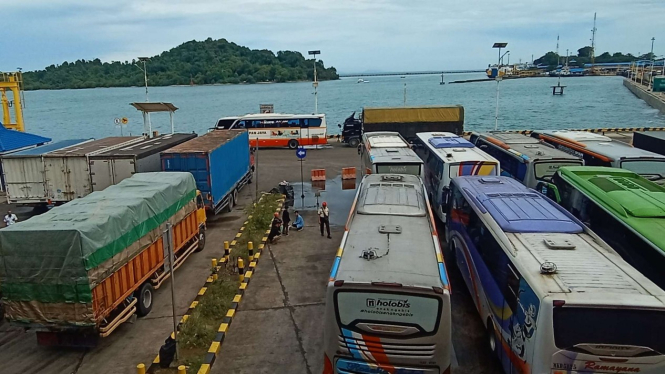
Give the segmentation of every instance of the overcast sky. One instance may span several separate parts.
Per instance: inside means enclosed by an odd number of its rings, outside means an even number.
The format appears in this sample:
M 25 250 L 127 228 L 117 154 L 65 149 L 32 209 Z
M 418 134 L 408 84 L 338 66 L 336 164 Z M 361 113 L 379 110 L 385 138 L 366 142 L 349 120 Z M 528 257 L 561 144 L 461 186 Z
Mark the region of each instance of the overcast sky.
M 0 11 L 3 20 L 0 37 L 0 71 L 12 71 L 19 67 L 29 71 L 75 59 L 130 60 L 138 56 L 153 56 L 191 39 L 222 38 L 255 49 L 306 51 L 319 48 L 325 65 L 334 65 L 340 72 L 440 70 L 484 68 L 497 60 L 497 51 L 490 48 L 495 41 L 508 42 L 512 62 L 530 60 L 556 48 L 556 36 L 560 34 L 560 54 L 564 55 L 567 48 L 572 52 L 589 43 L 594 11 L 598 12 L 597 51 L 648 53 L 651 47 L 650 37 L 656 36 L 654 54 L 665 55 L 665 0 L 587 0 L 570 3 L 535 0 L 247 0 L 238 1 L 217 0 L 2 0 Z

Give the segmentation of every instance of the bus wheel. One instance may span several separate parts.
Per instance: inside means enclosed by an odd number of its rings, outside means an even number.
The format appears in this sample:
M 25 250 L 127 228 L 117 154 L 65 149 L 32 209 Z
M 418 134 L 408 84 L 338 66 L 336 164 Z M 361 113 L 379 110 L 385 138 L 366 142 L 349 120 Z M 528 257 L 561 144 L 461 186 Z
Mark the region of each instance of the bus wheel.
M 495 331 L 493 322 L 489 319 L 488 318 L 487 330 L 487 334 L 488 344 L 490 349 L 493 354 L 494 354 L 496 358 L 498 354 L 498 347 L 499 343 Z
M 353 148 L 359 147 L 358 146 L 360 142 L 358 138 L 354 138 L 350 139 L 348 145 Z
M 205 247 L 206 242 L 205 231 L 204 229 L 200 229 L 199 231 L 198 238 L 199 241 L 196 249 L 195 252 L 201 252 Z
M 139 289 L 136 294 L 138 300 L 137 307 L 137 315 L 143 317 L 150 313 L 153 306 L 153 302 L 154 290 L 153 286 L 149 282 L 145 282 Z
M 291 149 L 295 149 L 297 148 L 299 144 L 297 140 L 295 139 L 290 139 L 288 143 L 288 148 Z

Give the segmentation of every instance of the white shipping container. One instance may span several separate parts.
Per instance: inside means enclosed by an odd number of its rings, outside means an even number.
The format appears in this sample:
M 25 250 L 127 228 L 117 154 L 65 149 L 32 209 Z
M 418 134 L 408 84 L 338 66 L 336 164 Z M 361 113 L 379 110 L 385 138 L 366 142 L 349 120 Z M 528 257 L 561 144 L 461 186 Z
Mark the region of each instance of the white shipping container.
M 144 140 L 121 147 L 116 148 L 89 156 L 89 165 L 92 191 L 100 191 L 111 185 L 114 185 L 136 173 L 145 172 L 156 172 L 162 170 L 161 165 L 160 152 L 187 141 L 196 137 L 194 133 L 187 134 L 166 134 Z
M 99 153 L 136 143 L 145 138 L 139 137 L 110 137 L 51 152 L 44 155 L 44 170 L 46 189 L 47 193 L 54 203 L 61 203 L 85 196 L 93 192 L 89 166 L 89 157 Z
M 4 175 L 5 187 L 8 203 L 31 204 L 46 204 L 51 196 L 47 192 L 47 187 L 45 177 L 44 155 L 50 152 L 80 145 L 93 140 L 91 139 L 71 139 L 41 146 L 18 152 L 2 156 L 2 168 Z

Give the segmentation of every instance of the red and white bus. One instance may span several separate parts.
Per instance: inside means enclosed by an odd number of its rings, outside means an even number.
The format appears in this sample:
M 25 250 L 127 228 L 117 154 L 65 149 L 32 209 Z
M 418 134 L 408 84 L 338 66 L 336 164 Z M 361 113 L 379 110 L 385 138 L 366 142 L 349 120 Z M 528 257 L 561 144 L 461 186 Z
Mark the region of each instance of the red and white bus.
M 267 114 L 251 114 L 235 117 L 224 117 L 219 119 L 216 125 L 216 129 L 248 129 L 250 138 L 250 146 L 255 147 L 288 147 L 295 150 L 298 146 L 327 144 L 327 126 L 324 114 L 290 114 L 271 113 Z

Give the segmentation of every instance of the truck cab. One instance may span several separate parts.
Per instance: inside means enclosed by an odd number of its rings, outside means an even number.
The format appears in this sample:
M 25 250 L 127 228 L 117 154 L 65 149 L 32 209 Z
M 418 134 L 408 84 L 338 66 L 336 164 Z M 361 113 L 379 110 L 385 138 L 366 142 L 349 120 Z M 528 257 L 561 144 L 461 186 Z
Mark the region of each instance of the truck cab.
M 360 118 L 355 118 L 356 112 L 353 112 L 351 116 L 345 119 L 344 124 L 339 124 L 338 126 L 342 131 L 342 141 L 350 146 L 355 148 L 359 145 L 361 141 L 362 131 L 362 122 Z

